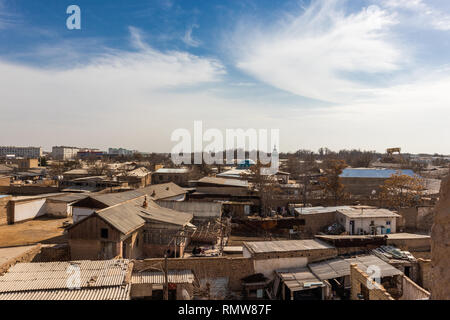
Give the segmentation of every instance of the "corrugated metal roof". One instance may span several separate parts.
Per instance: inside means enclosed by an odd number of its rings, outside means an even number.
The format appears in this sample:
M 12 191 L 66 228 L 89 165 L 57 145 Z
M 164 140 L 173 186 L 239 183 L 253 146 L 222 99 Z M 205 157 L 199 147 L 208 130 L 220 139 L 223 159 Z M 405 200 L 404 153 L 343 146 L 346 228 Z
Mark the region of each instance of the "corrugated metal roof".
M 90 195 L 89 197 L 106 205 L 107 206 L 113 206 L 121 203 L 127 201 L 138 198 L 144 195 L 148 195 L 150 197 L 155 200 L 167 198 L 185 194 L 188 192 L 174 183 L 166 183 L 164 184 L 153 185 L 143 188 L 141 188 L 124 192 L 102 194 L 98 195 Z
M 56 196 L 48 198 L 48 200 L 63 202 L 71 203 L 72 202 L 84 199 L 84 198 L 88 197 L 88 195 L 83 193 L 67 193 L 67 194 L 59 196 Z
M 222 185 L 228 186 L 241 187 L 248 187 L 248 182 L 244 180 L 230 179 L 221 178 L 215 177 L 203 177 L 202 179 L 198 180 L 198 183 Z
M 357 256 L 353 258 L 342 258 L 340 257 L 316 263 L 309 264 L 308 266 L 313 273 L 321 280 L 326 280 L 350 275 L 350 265 L 353 263 L 357 264 L 360 269 L 365 272 L 367 271 L 368 267 L 373 266 L 379 268 L 381 277 L 388 277 L 402 274 L 402 272 L 374 255 L 365 255 L 361 256 Z
M 340 176 L 340 177 L 345 178 L 389 178 L 395 174 L 407 175 L 411 177 L 415 175 L 413 171 L 408 169 L 404 170 L 384 169 L 359 168 L 345 168 Z
M 165 284 L 165 278 L 163 272 L 142 272 L 140 273 L 133 273 L 132 278 L 132 284 Z M 194 275 L 191 270 L 172 270 L 168 272 L 168 283 L 194 283 L 195 279 Z
M 339 209 L 349 209 L 352 207 L 348 206 L 344 206 L 326 207 L 318 206 L 316 207 L 305 207 L 295 208 L 295 211 L 300 214 L 314 214 L 323 213 L 334 212 L 338 210 Z
M 110 193 L 98 195 L 93 195 L 89 197 L 100 202 L 106 205 L 107 206 L 112 206 L 143 196 L 142 192 L 138 191 L 139 189 L 136 190 L 126 191 L 127 192 Z
M 350 208 L 346 209 L 339 209 L 336 211 L 350 218 L 388 218 L 401 217 L 401 216 L 387 209 L 377 208 L 376 209 L 370 208 Z
M 187 191 L 174 183 L 170 182 L 171 183 L 158 184 L 138 189 L 137 190 L 144 194 L 150 195 L 152 199 L 157 200 L 162 199 L 169 198 L 185 194 L 187 193 Z
M 147 220 L 152 220 L 183 226 L 190 222 L 193 218 L 193 214 L 174 210 L 162 207 L 158 205 L 153 201 L 150 200 L 148 204 L 148 208 L 144 208 L 140 207 L 141 211 L 139 212 L 141 217 Z
M 160 173 L 177 174 L 188 173 L 189 171 L 189 169 L 185 168 L 161 168 L 157 170 L 156 169 L 155 173 Z
M 108 222 L 124 234 L 126 234 L 136 229 L 145 224 L 145 220 L 152 220 L 172 224 L 183 226 L 190 222 L 193 218 L 193 214 L 173 210 L 161 207 L 152 200 L 147 200 L 148 204 L 147 208 L 142 207 L 145 197 L 141 196 L 140 198 L 129 201 L 122 204 L 97 211 L 96 212 L 99 216 Z
M 244 246 L 245 246 L 253 253 L 269 253 L 282 252 L 293 251 L 312 250 L 331 249 L 335 247 L 324 242 L 314 239 L 309 239 L 307 240 L 293 240 L 271 241 L 249 242 L 244 242 Z
M 10 268 L 8 272 L 0 278 L 0 300 L 67 300 L 88 299 L 92 300 L 129 299 L 129 286 L 124 282 L 128 271 L 129 259 L 116 260 L 88 261 L 89 260 L 65 262 L 31 263 L 19 263 Z M 78 266 L 80 271 L 80 289 L 69 290 L 69 287 L 71 278 L 75 272 L 69 269 L 70 266 Z
M 109 223 L 122 233 L 127 234 L 145 224 L 145 220 L 140 217 L 139 213 L 142 208 L 134 202 L 129 202 L 97 211 L 96 212 L 97 215 Z M 143 201 L 136 200 L 142 205 Z M 142 199 L 144 198 L 142 195 Z
M 0 300 L 130 300 L 130 285 L 124 285 L 122 286 L 118 286 L 103 288 L 77 289 L 69 290 L 71 289 L 57 290 L 46 290 L 28 291 L 16 292 L 0 293 Z
M 308 289 L 325 286 L 314 274 L 309 271 L 307 267 L 300 267 L 302 268 L 285 269 L 275 270 L 278 275 L 289 289 L 295 291 Z

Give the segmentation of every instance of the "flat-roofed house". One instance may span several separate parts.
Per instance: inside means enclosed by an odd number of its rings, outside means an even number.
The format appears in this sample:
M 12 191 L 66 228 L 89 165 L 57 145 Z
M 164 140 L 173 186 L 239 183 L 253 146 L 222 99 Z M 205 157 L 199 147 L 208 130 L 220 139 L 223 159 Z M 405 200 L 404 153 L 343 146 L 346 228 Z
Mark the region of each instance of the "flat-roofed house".
M 355 208 L 354 206 L 349 208 L 341 209 L 336 210 L 338 223 L 345 227 L 346 232 L 351 235 L 360 234 L 385 234 L 396 233 L 397 218 L 402 217 L 391 210 L 378 208 L 364 207 Z

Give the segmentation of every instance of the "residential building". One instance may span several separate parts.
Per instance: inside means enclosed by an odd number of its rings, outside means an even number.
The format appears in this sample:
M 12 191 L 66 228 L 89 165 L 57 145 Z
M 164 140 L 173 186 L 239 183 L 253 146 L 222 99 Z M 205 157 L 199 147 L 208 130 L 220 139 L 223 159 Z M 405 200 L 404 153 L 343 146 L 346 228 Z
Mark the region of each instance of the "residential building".
M 110 259 L 117 257 L 134 259 L 139 258 L 162 257 L 169 250 L 173 257 L 182 256 L 190 238 L 189 234 L 193 232 L 195 226 L 190 223 L 194 215 L 160 207 L 145 195 L 141 195 L 140 197 L 101 209 L 97 209 L 87 217 L 75 223 L 68 228 L 68 234 L 71 257 L 73 259 Z
M 81 149 L 76 147 L 62 146 L 53 146 L 51 156 L 52 154 L 53 159 L 58 160 L 71 160 L 76 159 L 77 155 L 77 154 L 80 150 Z
M 32 158 L 39 158 L 43 156 L 43 151 L 42 147 L 27 147 L 7 146 L 0 146 L 0 157 L 5 157 L 10 155 L 14 155 L 15 157 Z
M 129 150 L 122 148 L 109 148 L 108 150 L 108 154 L 111 155 L 128 156 L 132 155 L 139 152 L 136 150 Z

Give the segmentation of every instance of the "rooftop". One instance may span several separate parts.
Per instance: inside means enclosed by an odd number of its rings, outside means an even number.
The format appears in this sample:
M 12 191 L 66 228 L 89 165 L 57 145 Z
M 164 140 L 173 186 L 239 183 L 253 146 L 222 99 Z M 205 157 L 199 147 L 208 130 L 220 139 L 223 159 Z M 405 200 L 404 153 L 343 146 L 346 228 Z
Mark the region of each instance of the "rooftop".
M 187 168 L 161 168 L 157 170 L 156 169 L 155 173 L 172 174 L 179 174 L 188 173 L 190 170 Z
M 412 177 L 415 176 L 414 172 L 408 169 L 406 170 L 383 169 L 361 168 L 345 168 L 340 176 L 342 178 L 390 178 L 392 175 L 397 174 L 407 175 Z
M 324 286 L 323 282 L 321 282 L 313 273 L 312 274 L 306 266 L 301 268 L 286 269 L 276 270 L 277 274 L 288 288 L 292 291 L 296 291 L 310 289 Z
M 129 260 L 115 260 L 91 261 L 84 260 L 82 261 L 35 263 L 19 263 L 10 268 L 8 272 L 0 278 L 0 300 L 87 300 L 125 300 L 129 299 L 129 295 L 130 285 L 126 283 L 126 277 L 129 272 Z M 81 276 L 80 286 L 80 290 L 72 290 L 68 289 L 68 284 L 73 273 L 69 272 L 70 268 L 79 268 Z
M 334 212 L 340 209 L 349 209 L 352 207 L 348 206 L 344 206 L 326 207 L 319 206 L 315 207 L 305 207 L 295 208 L 295 211 L 300 214 L 316 214 L 323 213 Z
M 354 263 L 358 265 L 358 268 L 365 272 L 366 272 L 369 267 L 373 268 L 373 266 L 380 270 L 381 277 L 388 277 L 402 274 L 402 272 L 374 255 L 363 255 L 350 258 L 344 258 L 340 257 L 310 264 L 308 266 L 312 272 L 321 280 L 326 280 L 350 275 L 350 265 Z
M 394 239 L 401 240 L 420 239 L 428 239 L 432 238 L 428 235 L 417 234 L 409 233 L 393 233 L 391 234 L 387 234 L 388 239 L 396 240 Z
M 334 247 L 326 243 L 319 240 L 313 239 L 306 240 L 292 240 L 270 241 L 246 242 L 242 243 L 250 252 L 254 254 L 263 253 L 269 253 L 284 252 L 295 251 L 318 250 L 329 249 L 333 249 Z
M 234 179 L 230 179 L 214 177 L 204 177 L 197 181 L 199 182 L 197 183 L 210 184 L 238 187 L 245 187 L 245 188 L 249 186 L 247 181 Z
M 350 208 L 346 209 L 339 209 L 336 211 L 344 215 L 349 218 L 389 218 L 402 217 L 398 214 L 393 212 L 387 209 L 383 209 L 363 208 Z
M 135 272 L 132 276 L 132 284 L 165 284 L 164 274 L 163 272 Z M 194 275 L 191 270 L 168 270 L 168 283 L 194 283 L 195 279 Z

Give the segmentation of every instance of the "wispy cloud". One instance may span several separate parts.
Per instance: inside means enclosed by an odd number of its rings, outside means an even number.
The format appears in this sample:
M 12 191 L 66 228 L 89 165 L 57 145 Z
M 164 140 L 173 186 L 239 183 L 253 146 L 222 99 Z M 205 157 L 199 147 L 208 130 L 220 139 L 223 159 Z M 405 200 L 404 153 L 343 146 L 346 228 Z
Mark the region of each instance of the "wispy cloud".
M 198 40 L 194 39 L 192 34 L 194 28 L 198 28 L 199 26 L 196 24 L 192 24 L 192 25 L 188 27 L 182 40 L 187 45 L 193 47 L 197 47 L 202 43 Z
M 348 101 L 364 91 L 365 87 L 363 82 L 352 80 L 362 74 L 368 77 L 381 73 L 390 73 L 399 69 L 405 58 L 401 50 L 389 39 L 388 29 L 397 22 L 394 16 L 376 6 L 367 7 L 356 13 L 346 14 L 341 5 L 342 1 L 330 0 L 314 1 L 305 11 L 283 17 L 276 25 L 268 28 L 262 25 L 256 28 L 244 23 L 236 32 L 232 44 L 236 52 L 234 58 L 237 67 L 261 81 L 281 89 L 301 96 L 334 102 Z
M 0 29 L 11 27 L 18 24 L 18 15 L 8 10 L 4 0 L 0 0 Z
M 450 30 L 450 15 L 444 11 L 441 10 L 427 3 L 422 0 L 379 0 L 384 7 L 397 10 L 404 13 L 405 18 L 413 19 L 415 24 L 422 24 L 438 30 L 446 31 Z

